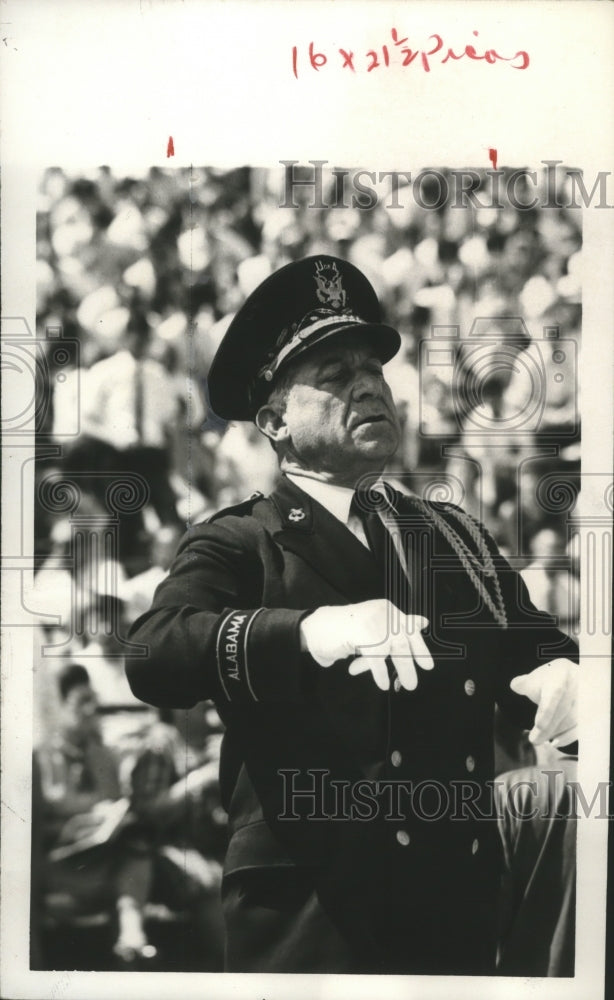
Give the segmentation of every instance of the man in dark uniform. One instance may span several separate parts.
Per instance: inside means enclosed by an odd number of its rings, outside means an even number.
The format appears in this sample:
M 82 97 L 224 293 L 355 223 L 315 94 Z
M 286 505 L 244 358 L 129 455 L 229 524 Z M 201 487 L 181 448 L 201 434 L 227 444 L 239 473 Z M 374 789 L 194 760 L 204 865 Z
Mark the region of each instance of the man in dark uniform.
M 267 972 L 488 974 L 494 970 L 497 893 L 502 855 L 487 790 L 493 775 L 493 712 L 495 702 L 538 741 L 548 739 L 567 745 L 575 736 L 576 646 L 532 605 L 520 577 L 508 566 L 484 528 L 456 507 L 398 494 L 379 478 L 399 443 L 399 424 L 381 366 L 399 350 L 400 335 L 382 322 L 377 297 L 367 279 L 347 261 L 322 255 L 286 265 L 255 290 L 231 323 L 209 373 L 211 407 L 224 419 L 254 420 L 276 450 L 283 476 L 270 497 L 257 495 L 189 530 L 150 610 L 133 625 L 132 638 L 146 646 L 146 654 L 128 661 L 128 676 L 135 695 L 155 705 L 186 706 L 212 698 L 226 727 L 220 773 L 231 832 L 223 885 L 228 971 Z

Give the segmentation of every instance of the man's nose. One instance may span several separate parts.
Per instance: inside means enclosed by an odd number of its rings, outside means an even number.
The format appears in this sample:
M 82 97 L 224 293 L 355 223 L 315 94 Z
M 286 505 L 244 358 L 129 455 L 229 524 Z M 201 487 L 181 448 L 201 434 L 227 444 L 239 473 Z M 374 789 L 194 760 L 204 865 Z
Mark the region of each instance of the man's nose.
M 381 395 L 381 380 L 375 374 L 365 371 L 361 371 L 356 374 L 354 381 L 353 392 L 355 398 L 359 399 L 370 396 L 377 396 Z

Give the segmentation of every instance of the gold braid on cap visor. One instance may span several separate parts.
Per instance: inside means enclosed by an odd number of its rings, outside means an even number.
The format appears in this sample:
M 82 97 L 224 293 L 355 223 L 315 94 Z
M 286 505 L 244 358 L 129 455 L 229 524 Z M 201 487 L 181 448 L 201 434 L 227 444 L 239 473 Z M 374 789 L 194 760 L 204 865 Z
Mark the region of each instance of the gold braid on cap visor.
M 275 358 L 269 361 L 258 371 L 257 378 L 270 382 L 278 369 L 285 359 L 292 354 L 296 347 L 304 341 L 311 338 L 314 333 L 324 333 L 330 326 L 350 324 L 366 324 L 365 320 L 350 311 L 336 312 L 325 310 L 319 310 L 310 313 L 302 320 L 296 332 L 288 342 L 279 352 Z M 284 337 L 287 331 L 283 330 L 280 340 Z M 302 326 L 306 321 L 308 325 Z

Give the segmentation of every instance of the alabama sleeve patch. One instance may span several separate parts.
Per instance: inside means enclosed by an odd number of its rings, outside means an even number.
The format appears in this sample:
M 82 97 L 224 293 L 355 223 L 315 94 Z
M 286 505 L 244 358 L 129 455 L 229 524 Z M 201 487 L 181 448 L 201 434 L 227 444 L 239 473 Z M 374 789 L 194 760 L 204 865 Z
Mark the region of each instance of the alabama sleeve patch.
M 240 698 L 251 697 L 254 701 L 258 700 L 253 689 L 249 673 L 248 652 L 249 633 L 253 622 L 262 609 L 254 611 L 232 611 L 226 616 L 219 629 L 217 641 L 217 663 L 220 682 L 227 699 L 231 701 Z

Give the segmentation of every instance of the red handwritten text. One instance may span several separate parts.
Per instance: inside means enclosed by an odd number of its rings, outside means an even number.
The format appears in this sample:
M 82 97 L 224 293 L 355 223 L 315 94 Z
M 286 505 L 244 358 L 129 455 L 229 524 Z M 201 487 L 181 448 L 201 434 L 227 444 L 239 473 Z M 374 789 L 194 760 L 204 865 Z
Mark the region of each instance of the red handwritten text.
M 402 37 L 395 27 L 390 32 L 392 44 L 384 44 L 357 55 L 349 48 L 337 48 L 332 55 L 316 49 L 316 43 L 311 40 L 305 50 L 300 50 L 296 45 L 292 47 L 292 72 L 297 79 L 302 67 L 318 71 L 326 66 L 348 69 L 353 73 L 361 70 L 370 73 L 378 69 L 393 66 L 407 67 L 415 64 L 428 73 L 435 66 L 463 60 L 483 63 L 490 66 L 500 63 L 507 63 L 511 69 L 525 70 L 531 64 L 528 51 L 518 50 L 512 55 L 502 54 L 492 47 L 479 52 L 474 44 L 468 44 L 458 51 L 446 45 L 441 35 L 435 33 L 428 37 L 426 44 L 417 47 L 409 44 L 409 36 Z M 477 37 L 480 33 L 475 29 L 472 34 Z

